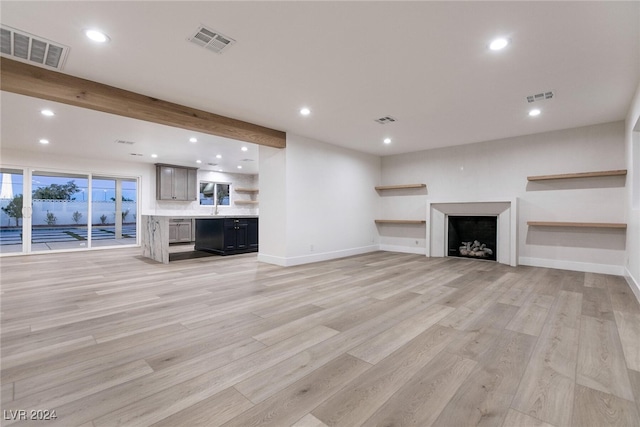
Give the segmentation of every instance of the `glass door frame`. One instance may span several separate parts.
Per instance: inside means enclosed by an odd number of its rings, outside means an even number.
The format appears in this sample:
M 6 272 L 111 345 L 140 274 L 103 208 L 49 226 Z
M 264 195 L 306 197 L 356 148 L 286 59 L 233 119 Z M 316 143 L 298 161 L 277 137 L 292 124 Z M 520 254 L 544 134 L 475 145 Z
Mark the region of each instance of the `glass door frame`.
M 7 171 L 20 172 L 22 176 L 22 190 L 23 200 L 21 214 L 22 212 L 22 223 L 20 227 L 21 235 L 21 251 L 2 253 L 0 251 L 0 257 L 9 256 L 18 256 L 30 253 L 31 249 L 31 239 L 32 235 L 31 231 L 32 211 L 32 195 L 30 191 L 31 185 L 31 169 L 22 166 L 8 165 L 0 165 L 0 169 Z
M 32 217 L 33 213 L 32 200 L 32 168 L 23 168 L 23 207 L 22 211 L 23 215 L 22 231 L 23 241 L 23 254 L 28 254 L 32 253 Z

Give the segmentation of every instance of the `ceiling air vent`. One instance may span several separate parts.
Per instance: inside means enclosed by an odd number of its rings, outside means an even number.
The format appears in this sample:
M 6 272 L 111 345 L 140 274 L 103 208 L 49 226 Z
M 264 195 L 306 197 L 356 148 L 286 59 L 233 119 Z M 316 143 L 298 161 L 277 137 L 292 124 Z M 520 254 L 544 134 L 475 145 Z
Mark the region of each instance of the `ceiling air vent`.
M 1 37 L 0 48 L 0 55 L 13 59 L 30 64 L 52 69 L 61 70 L 65 62 L 69 49 L 69 47 L 63 45 L 26 32 L 3 25 L 0 25 L 0 32 Z
M 212 166 L 217 166 L 217 163 L 207 163 L 207 165 Z
M 390 116 L 384 116 L 386 117 L 382 117 L 374 120 L 378 123 L 381 124 L 383 124 L 392 123 L 398 120 Z
M 134 145 L 135 143 L 135 142 L 123 140 L 117 140 L 115 141 L 117 144 L 130 145 Z
M 541 101 L 551 99 L 555 96 L 553 91 L 547 91 L 549 92 L 544 92 L 533 95 L 526 96 L 526 99 L 528 103 L 532 103 L 537 101 Z
M 221 53 L 230 46 L 236 42 L 229 37 L 224 35 L 217 31 L 211 29 L 201 25 L 197 30 L 188 40 L 200 46 L 217 53 Z

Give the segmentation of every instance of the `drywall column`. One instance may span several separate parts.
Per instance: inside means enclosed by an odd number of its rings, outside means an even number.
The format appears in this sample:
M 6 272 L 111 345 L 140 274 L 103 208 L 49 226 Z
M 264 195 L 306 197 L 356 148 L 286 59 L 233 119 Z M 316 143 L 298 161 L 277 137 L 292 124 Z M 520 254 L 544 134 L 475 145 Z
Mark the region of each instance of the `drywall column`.
M 287 181 L 286 172 L 286 149 L 281 149 L 259 146 L 259 187 L 260 191 L 259 202 L 259 246 L 258 261 L 279 265 L 286 265 L 286 242 L 287 236 L 286 229 L 287 211 L 286 188 Z
M 379 196 L 375 189 L 380 182 L 380 157 L 340 147 L 297 135 L 287 134 L 287 265 L 295 265 L 344 257 L 378 250 L 378 232 L 374 221 L 379 212 Z
M 379 212 L 379 197 L 374 187 L 380 183 L 380 157 L 358 152 L 300 136 L 287 134 L 287 149 L 260 148 L 260 194 L 259 261 L 285 266 L 304 264 L 364 253 L 378 250 L 378 235 L 374 220 Z
M 625 124 L 625 144 L 628 174 L 627 187 L 627 238 L 625 268 L 625 276 L 636 296 L 640 301 L 640 202 L 638 199 L 640 191 L 640 85 L 639 85 L 629 111 Z

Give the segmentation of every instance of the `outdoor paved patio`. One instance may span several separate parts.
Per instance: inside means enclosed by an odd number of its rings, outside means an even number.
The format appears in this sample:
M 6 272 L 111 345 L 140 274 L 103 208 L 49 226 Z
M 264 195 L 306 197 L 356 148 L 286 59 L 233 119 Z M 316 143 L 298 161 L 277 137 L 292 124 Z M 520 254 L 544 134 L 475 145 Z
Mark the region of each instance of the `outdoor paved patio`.
M 80 248 L 86 247 L 88 239 L 88 231 L 86 227 L 66 227 L 62 228 L 47 228 L 39 229 L 37 228 L 32 230 L 32 252 L 63 249 Z M 91 233 L 92 243 L 92 247 L 122 244 L 132 244 L 136 238 L 136 226 L 133 224 L 123 226 L 122 233 L 122 239 L 115 239 L 115 226 L 100 226 L 92 227 Z M 0 253 L 9 253 L 22 252 L 22 234 L 21 230 L 2 230 L 0 233 Z

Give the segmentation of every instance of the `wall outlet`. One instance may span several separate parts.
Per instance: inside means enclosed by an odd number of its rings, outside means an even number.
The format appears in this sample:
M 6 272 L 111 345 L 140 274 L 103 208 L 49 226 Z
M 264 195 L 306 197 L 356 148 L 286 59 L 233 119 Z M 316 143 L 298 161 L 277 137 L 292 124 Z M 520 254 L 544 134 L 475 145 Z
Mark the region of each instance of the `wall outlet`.
M 312 243 L 310 246 L 310 252 L 313 252 L 314 250 L 314 246 Z

